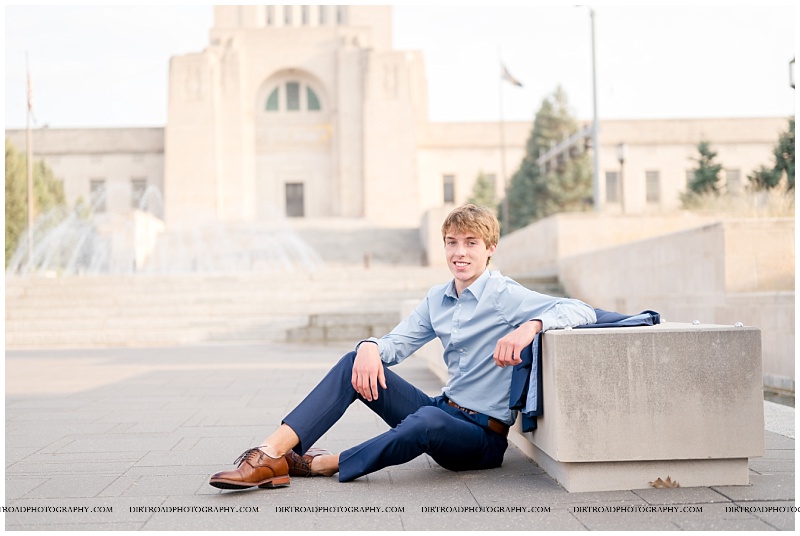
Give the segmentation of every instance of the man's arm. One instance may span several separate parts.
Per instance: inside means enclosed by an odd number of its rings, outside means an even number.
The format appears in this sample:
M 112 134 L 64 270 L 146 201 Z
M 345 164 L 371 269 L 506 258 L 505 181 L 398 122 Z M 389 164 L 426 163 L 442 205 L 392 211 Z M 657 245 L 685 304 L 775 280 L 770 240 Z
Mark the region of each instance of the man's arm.
M 398 364 L 426 343 L 436 337 L 432 326 L 428 304 L 426 296 L 417 306 L 410 315 L 398 324 L 392 331 L 380 338 L 371 337 L 363 340 L 358 343 L 356 350 L 364 346 L 371 346 L 368 342 L 374 343 L 377 347 L 380 359 L 389 366 Z
M 368 401 L 378 400 L 378 383 L 384 389 L 386 389 L 386 384 L 382 361 L 379 353 L 377 344 L 373 344 L 371 340 L 359 345 L 353 367 L 351 383 L 356 391 L 364 398 Z
M 507 280 L 506 286 L 498 295 L 497 307 L 504 319 L 510 326 L 518 326 L 514 331 L 503 337 L 497 343 L 494 356 L 495 363 L 501 367 L 517 364 L 521 362 L 520 355 L 523 349 L 531 344 L 537 333 L 550 329 L 572 327 L 596 322 L 595 310 L 579 300 L 549 296 L 526 289 L 512 280 Z
M 496 365 L 500 367 L 512 366 L 520 363 L 522 350 L 530 345 L 534 339 L 536 334 L 542 331 L 542 322 L 539 320 L 532 320 L 522 324 L 512 332 L 498 340 L 494 353 L 494 360 Z
M 357 346 L 351 382 L 355 390 L 369 402 L 378 399 L 378 384 L 386 390 L 386 383 L 383 365 L 395 365 L 410 355 L 417 349 L 435 337 L 435 333 L 432 327 L 426 296 L 411 314 L 399 324 L 388 334 L 379 339 L 373 338 L 360 341 Z

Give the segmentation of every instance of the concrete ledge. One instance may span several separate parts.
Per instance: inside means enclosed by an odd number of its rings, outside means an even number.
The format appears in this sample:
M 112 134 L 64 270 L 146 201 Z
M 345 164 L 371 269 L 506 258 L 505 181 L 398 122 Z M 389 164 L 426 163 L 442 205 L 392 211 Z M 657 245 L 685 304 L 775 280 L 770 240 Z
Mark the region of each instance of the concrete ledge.
M 651 488 L 649 483 L 658 479 L 666 480 L 668 476 L 682 487 L 702 487 L 714 485 L 749 485 L 748 458 L 697 460 L 670 460 L 575 463 L 557 461 L 546 454 L 530 441 L 528 434 L 523 434 L 517 421 L 509 435 L 509 440 L 570 492 L 612 491 Z
M 521 435 L 533 448 L 523 449 L 569 491 L 591 491 L 647 488 L 650 481 L 669 476 L 685 486 L 748 485 L 748 458 L 764 455 L 764 426 L 760 334 L 756 328 L 670 323 L 652 327 L 567 330 L 547 332 L 543 341 L 544 414 L 536 431 Z

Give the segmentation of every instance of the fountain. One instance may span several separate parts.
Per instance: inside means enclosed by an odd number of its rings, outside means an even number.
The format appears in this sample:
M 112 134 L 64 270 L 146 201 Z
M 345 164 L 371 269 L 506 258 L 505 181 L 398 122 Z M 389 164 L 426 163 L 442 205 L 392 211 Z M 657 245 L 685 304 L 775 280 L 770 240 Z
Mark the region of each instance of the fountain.
M 154 274 L 315 271 L 324 267 L 324 263 L 318 254 L 295 233 L 285 219 L 276 217 L 266 222 L 210 223 L 191 227 L 166 228 L 163 221 L 163 198 L 158 188 L 151 185 L 144 192 L 137 208 L 125 214 L 108 214 L 97 209 L 105 205 L 105 191 L 98 191 L 88 206 L 80 202 L 74 209 L 58 206 L 39 217 L 33 228 L 34 246 L 32 256 L 28 255 L 27 233 L 24 233 L 7 269 L 8 275 L 97 275 Z

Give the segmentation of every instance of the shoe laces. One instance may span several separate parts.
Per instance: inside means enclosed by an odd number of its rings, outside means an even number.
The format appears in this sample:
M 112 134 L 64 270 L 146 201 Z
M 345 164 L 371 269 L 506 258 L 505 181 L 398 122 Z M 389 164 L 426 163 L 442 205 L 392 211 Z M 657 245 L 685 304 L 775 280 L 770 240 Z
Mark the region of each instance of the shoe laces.
M 255 455 L 260 457 L 263 453 L 258 446 L 245 451 L 234 461 L 234 465 L 238 465 L 244 461 L 248 461 Z
M 305 457 L 300 455 L 293 451 L 290 451 L 290 455 L 295 465 L 295 470 L 302 472 L 308 475 L 312 475 L 310 460 L 308 462 Z

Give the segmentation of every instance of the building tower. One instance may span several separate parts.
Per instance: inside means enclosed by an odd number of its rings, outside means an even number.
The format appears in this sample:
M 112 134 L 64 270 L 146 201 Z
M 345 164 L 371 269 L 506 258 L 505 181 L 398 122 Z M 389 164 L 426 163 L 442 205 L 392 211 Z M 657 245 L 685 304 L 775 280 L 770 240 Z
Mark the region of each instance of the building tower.
M 173 57 L 170 64 L 168 118 L 165 135 L 165 218 L 168 226 L 216 222 L 265 221 L 278 216 L 314 218 L 340 217 L 363 218 L 377 225 L 418 225 L 420 212 L 416 156 L 417 138 L 427 121 L 427 100 L 422 53 L 392 51 L 391 6 L 260 6 L 216 6 L 209 45 L 203 52 Z

